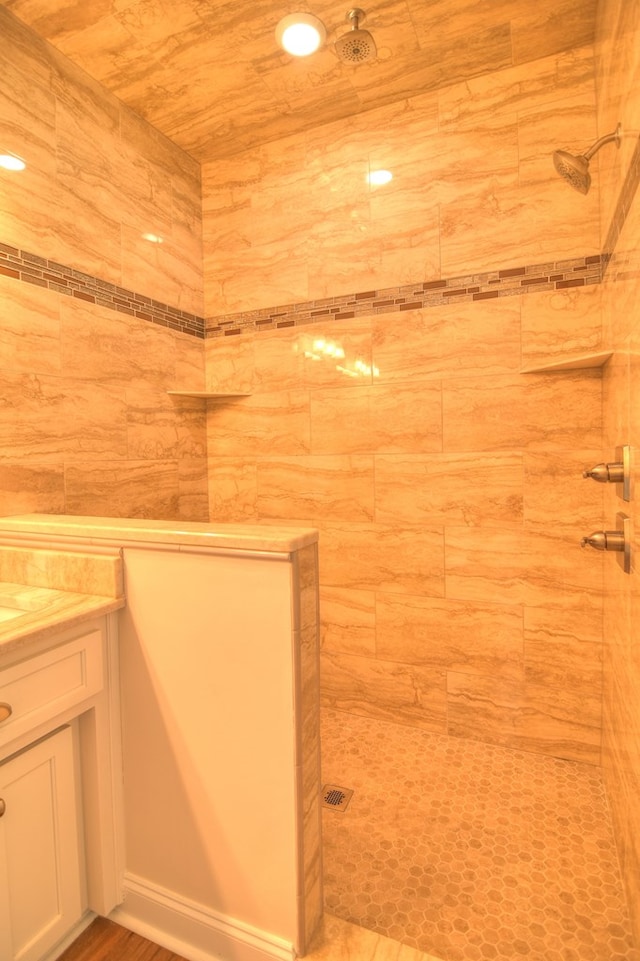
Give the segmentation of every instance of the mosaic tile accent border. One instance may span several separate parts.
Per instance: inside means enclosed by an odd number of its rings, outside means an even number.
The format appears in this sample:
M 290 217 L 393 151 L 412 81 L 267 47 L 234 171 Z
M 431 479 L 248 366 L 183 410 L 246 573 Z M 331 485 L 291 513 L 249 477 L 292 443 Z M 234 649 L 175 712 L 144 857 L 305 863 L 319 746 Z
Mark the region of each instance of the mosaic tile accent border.
M 286 306 L 238 313 L 210 318 L 206 320 L 206 338 L 236 335 L 251 329 L 256 331 L 306 325 L 321 322 L 354 318 L 366 315 L 435 307 L 457 302 L 485 300 L 549 290 L 554 290 L 600 283 L 602 279 L 602 256 L 593 256 L 466 275 L 458 277 L 352 294 Z
M 144 295 L 105 281 L 56 262 L 0 242 L 0 274 L 28 283 L 132 316 L 184 333 L 204 339 L 204 319 L 155 300 Z
M 638 139 L 607 235 L 602 254 L 572 259 L 473 274 L 370 291 L 359 292 L 307 302 L 203 318 L 72 268 L 0 242 L 0 274 L 61 293 L 200 338 L 238 335 L 244 332 L 285 328 L 382 313 L 429 308 L 462 301 L 477 301 L 599 283 L 603 280 L 640 183 L 640 137 Z
M 611 222 L 603 248 L 603 277 L 614 252 L 640 182 L 640 138 L 638 138 L 618 200 L 615 212 Z

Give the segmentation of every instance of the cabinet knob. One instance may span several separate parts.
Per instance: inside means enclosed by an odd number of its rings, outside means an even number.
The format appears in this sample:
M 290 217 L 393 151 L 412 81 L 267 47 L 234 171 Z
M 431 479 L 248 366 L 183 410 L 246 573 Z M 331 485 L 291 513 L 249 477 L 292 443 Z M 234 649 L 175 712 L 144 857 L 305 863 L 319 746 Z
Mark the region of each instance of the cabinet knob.
M 5 702 L 0 702 L 0 723 L 8 719 L 12 715 L 13 710 L 10 704 Z
M 0 798 L 0 819 L 5 813 L 6 809 L 6 805 L 4 799 Z

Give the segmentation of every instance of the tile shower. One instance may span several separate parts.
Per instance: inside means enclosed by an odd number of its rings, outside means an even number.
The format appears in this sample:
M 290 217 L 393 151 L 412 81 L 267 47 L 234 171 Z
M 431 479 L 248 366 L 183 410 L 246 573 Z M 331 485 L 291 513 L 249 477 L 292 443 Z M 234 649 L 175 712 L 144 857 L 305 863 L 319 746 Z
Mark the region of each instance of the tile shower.
M 323 813 L 326 911 L 445 961 L 481 961 L 485 958 L 538 961 L 638 961 L 621 878 L 601 771 L 593 766 L 424 731 L 326 709 L 323 718 L 324 775 L 327 782 L 348 786 L 354 793 L 344 814 L 326 807 Z
M 2 343 L 2 386 L 6 409 L 0 507 L 5 514 L 34 510 L 204 519 L 226 520 L 299 521 L 320 528 L 323 623 L 322 692 L 326 715 L 345 723 L 406 729 L 408 741 L 481 738 L 490 758 L 511 750 L 535 764 L 564 762 L 593 785 L 601 760 L 604 698 L 604 771 L 628 892 L 638 891 L 637 652 L 629 638 L 637 589 L 620 584 L 602 557 L 577 549 L 580 537 L 603 522 L 603 491 L 580 477 L 639 415 L 626 399 L 637 381 L 635 324 L 637 204 L 613 233 L 617 249 L 602 283 L 602 236 L 613 221 L 631 159 L 625 143 L 617 158 L 603 156 L 589 197 L 579 198 L 555 177 L 548 158 L 556 146 L 588 145 L 620 118 L 637 129 L 634 85 L 611 68 L 610 46 L 632 43 L 622 4 L 605 2 L 596 49 L 550 38 L 536 59 L 377 110 L 202 167 L 194 164 L 0 10 L 12 47 L 7 84 L 13 119 L 39 148 L 40 166 L 21 187 L 5 186 L 0 289 L 9 319 Z M 607 368 L 521 373 L 572 356 L 614 348 L 622 352 Z M 167 398 L 166 389 L 202 387 L 251 395 L 234 403 Z M 187 319 L 184 327 L 151 323 L 135 311 L 149 297 Z M 137 239 L 150 217 L 170 226 L 171 242 L 153 253 Z M 604 613 L 616 643 L 602 643 L 602 576 L 609 591 L 626 597 L 623 614 Z M 365 171 L 382 163 L 395 171 L 390 188 L 361 188 Z M 16 278 L 11 250 L 47 261 L 50 279 L 31 258 Z M 106 282 L 111 303 L 87 299 Z M 595 75 L 604 94 L 596 125 Z M 87 286 L 63 287 L 68 271 Z M 624 324 L 613 305 L 621 298 L 627 307 Z M 204 242 L 204 299 L 200 238 L 201 211 Z M 615 494 L 605 491 L 608 520 Z

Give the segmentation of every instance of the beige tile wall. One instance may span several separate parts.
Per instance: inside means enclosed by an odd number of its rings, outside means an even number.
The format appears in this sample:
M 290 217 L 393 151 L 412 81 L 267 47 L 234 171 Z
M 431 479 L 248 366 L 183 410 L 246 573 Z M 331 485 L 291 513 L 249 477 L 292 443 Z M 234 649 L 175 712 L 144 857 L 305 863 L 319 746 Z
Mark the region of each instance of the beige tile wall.
M 605 565 L 603 743 L 603 763 L 621 863 L 637 937 L 640 944 L 640 698 L 640 643 L 638 629 L 640 614 L 640 570 L 638 563 L 640 513 L 638 509 L 638 451 L 640 447 L 640 256 L 640 197 L 635 195 L 603 285 L 604 339 L 616 354 L 606 370 L 604 382 L 604 426 L 606 455 L 613 456 L 617 444 L 631 444 L 635 455 L 634 483 L 636 488 L 631 503 L 622 502 L 614 489 L 606 489 L 605 523 L 613 526 L 616 513 L 622 510 L 633 519 L 633 567 L 631 575 L 625 575 L 614 562 Z M 599 132 L 608 133 L 620 121 L 627 132 L 619 151 L 612 147 L 602 151 L 603 165 L 602 216 L 605 230 L 614 213 L 616 202 L 634 158 L 637 171 L 638 130 L 640 126 L 640 22 L 637 4 L 627 4 L 619 0 L 608 0 L 600 4 L 598 50 L 599 100 Z
M 167 388 L 202 387 L 204 376 L 202 340 L 0 273 L 0 515 L 32 511 L 200 519 L 207 517 L 205 414 L 200 403 L 168 397 Z M 15 152 L 27 160 L 27 170 L 15 175 L 0 170 L 0 243 L 31 253 L 187 311 L 202 314 L 200 177 L 198 165 L 15 20 L 5 7 L 0 8 L 0 29 L 3 71 L 0 149 Z M 150 244 L 141 237 L 148 230 L 165 238 L 161 245 Z
M 599 253 L 598 186 L 578 205 L 552 170 L 551 153 L 555 147 L 586 147 L 595 137 L 593 48 L 580 47 L 415 97 L 255 149 L 203 167 L 205 316 L 286 304 L 464 274 L 471 271 L 533 264 Z M 381 167 L 392 171 L 395 179 L 385 187 L 369 187 L 366 174 Z
M 601 371 L 520 374 L 521 368 L 601 348 L 600 291 L 595 286 L 397 312 L 206 341 L 208 387 L 215 390 L 248 391 L 247 399 L 209 402 L 208 439 L 211 516 L 215 519 L 304 522 L 318 527 L 322 633 L 322 698 L 339 709 L 595 763 L 600 760 L 601 556 L 580 550 L 579 536 L 601 525 L 602 491 L 582 480 L 581 471 L 601 456 Z M 593 50 L 581 47 L 386 107 L 202 168 L 206 316 L 441 278 L 599 253 L 598 190 L 580 199 L 553 173 L 553 148 L 586 145 L 596 136 Z M 387 188 L 368 188 L 366 173 L 380 166 L 394 171 Z
M 600 740 L 601 601 L 602 557 L 579 549 L 580 535 L 600 526 L 603 490 L 582 480 L 581 471 L 601 459 L 601 378 L 599 370 L 520 375 L 517 370 L 522 344 L 526 353 L 547 340 L 552 355 L 556 345 L 558 314 L 567 328 L 591 312 L 591 290 L 555 300 L 539 295 L 375 317 L 364 320 L 206 341 L 209 384 L 223 391 L 241 383 L 252 395 L 232 402 L 209 402 L 209 468 L 212 515 L 216 519 L 302 522 L 320 528 L 320 562 L 323 701 L 337 708 L 418 726 L 599 763 Z M 309 336 L 321 337 L 379 370 L 379 377 L 346 378 L 333 364 L 304 355 Z M 402 325 L 410 332 L 402 353 Z M 535 315 L 535 339 L 527 336 Z M 484 330 L 489 349 L 481 349 Z

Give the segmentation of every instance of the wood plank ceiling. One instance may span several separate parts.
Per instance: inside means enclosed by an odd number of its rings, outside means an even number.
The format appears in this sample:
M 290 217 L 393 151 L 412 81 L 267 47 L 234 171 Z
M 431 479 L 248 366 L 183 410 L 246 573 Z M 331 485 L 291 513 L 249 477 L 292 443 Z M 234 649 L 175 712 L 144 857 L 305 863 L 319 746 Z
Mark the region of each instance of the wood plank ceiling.
M 348 66 L 339 61 L 332 45 L 347 29 L 347 0 L 197 0 L 0 0 L 10 11 L 201 163 L 225 156 L 326 123 L 477 76 L 592 43 L 597 0 L 370 0 L 363 0 L 367 17 L 362 26 L 375 37 L 379 55 L 374 62 Z M 297 10 L 311 11 L 325 23 L 328 36 L 324 48 L 306 59 L 294 59 L 277 48 L 273 31 L 282 16 Z

